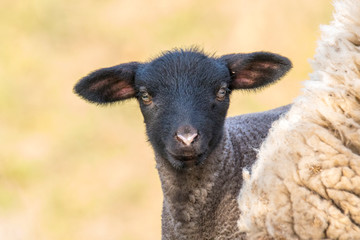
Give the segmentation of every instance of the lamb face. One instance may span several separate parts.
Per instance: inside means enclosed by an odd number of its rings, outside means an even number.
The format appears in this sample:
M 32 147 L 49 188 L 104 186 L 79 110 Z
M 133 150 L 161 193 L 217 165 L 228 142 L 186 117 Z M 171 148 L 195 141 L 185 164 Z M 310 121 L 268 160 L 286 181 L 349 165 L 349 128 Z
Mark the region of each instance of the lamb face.
M 178 52 L 166 54 L 151 62 L 140 67 L 135 77 L 135 87 L 138 93 L 138 99 L 145 122 L 148 137 L 155 151 L 162 157 L 170 162 L 176 168 L 190 167 L 201 163 L 215 147 L 221 138 L 226 113 L 229 105 L 230 83 L 231 79 L 229 71 L 224 63 L 195 52 Z
M 165 53 L 159 57 L 147 63 L 139 63 L 135 62 L 123 64 L 109 68 L 97 70 L 81 80 L 75 87 L 75 92 L 87 100 L 94 103 L 103 104 L 114 102 L 134 97 L 138 100 L 144 119 L 149 140 L 156 153 L 166 160 L 176 169 L 184 169 L 201 164 L 215 148 L 221 139 L 224 122 L 229 105 L 229 96 L 232 90 L 259 88 L 274 82 L 287 72 L 292 66 L 288 59 L 275 54 L 261 52 L 249 54 L 237 54 L 225 55 L 219 58 L 210 57 L 195 49 L 190 50 L 176 50 Z

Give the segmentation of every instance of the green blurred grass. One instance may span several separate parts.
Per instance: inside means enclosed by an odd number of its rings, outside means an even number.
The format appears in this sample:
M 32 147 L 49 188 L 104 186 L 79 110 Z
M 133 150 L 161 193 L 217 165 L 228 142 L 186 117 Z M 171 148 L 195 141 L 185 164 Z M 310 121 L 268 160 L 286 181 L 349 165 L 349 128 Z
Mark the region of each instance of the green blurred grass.
M 87 104 L 72 93 L 72 85 L 81 77 L 94 69 L 133 60 L 145 61 L 162 51 L 176 47 L 199 46 L 211 53 L 224 54 L 232 52 L 247 52 L 261 50 L 273 51 L 289 57 L 294 63 L 294 70 L 277 85 L 256 94 L 248 93 L 234 93 L 229 115 L 263 110 L 289 103 L 298 93 L 310 70 L 307 59 L 312 57 L 319 32 L 318 25 L 330 21 L 331 1 L 245 0 L 201 0 L 197 1 L 181 0 L 174 2 L 162 0 L 108 0 L 104 1 L 82 0 L 67 2 L 56 0 L 31 0 L 25 1 L 1 0 L 0 5 L 0 147 L 0 239 L 50 239 L 54 240 L 105 239 L 159 239 L 162 196 L 152 151 L 147 143 L 142 118 L 135 101 L 117 104 L 112 107 L 99 107 Z

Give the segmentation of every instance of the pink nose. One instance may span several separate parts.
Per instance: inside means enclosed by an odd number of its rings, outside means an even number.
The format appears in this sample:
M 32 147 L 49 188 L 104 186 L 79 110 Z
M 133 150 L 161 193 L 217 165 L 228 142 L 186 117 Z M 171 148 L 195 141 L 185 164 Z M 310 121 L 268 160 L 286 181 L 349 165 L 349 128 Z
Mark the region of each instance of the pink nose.
M 190 146 L 196 139 L 198 135 L 197 130 L 191 126 L 187 126 L 181 126 L 176 133 L 176 139 L 183 144 L 187 146 Z

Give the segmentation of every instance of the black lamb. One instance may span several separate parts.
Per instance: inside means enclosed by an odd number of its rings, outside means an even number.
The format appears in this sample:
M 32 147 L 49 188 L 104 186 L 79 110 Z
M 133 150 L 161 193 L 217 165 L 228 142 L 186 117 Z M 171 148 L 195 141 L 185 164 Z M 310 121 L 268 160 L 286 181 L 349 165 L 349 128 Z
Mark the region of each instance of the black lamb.
M 144 118 L 148 138 L 154 150 L 157 168 L 160 176 L 164 197 L 162 219 L 162 239 L 240 239 L 243 235 L 238 229 L 237 224 L 240 214 L 236 200 L 242 185 L 242 169 L 251 167 L 256 159 L 256 152 L 266 136 L 272 124 L 282 114 L 288 111 L 289 105 L 265 112 L 242 115 L 225 120 L 231 92 L 238 89 L 258 89 L 273 83 L 285 74 L 291 67 L 291 62 L 286 58 L 269 52 L 258 52 L 247 54 L 230 54 L 219 57 L 209 56 L 197 49 L 178 49 L 164 53 L 151 61 L 144 63 L 132 62 L 98 70 L 81 79 L 74 88 L 75 92 L 87 101 L 98 104 L 107 104 L 131 98 L 137 98 Z

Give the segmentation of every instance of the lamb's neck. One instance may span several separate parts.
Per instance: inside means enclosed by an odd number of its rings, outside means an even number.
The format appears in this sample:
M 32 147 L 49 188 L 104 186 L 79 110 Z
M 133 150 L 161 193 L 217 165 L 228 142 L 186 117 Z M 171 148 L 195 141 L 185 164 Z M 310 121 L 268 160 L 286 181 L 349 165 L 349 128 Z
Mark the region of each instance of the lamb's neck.
M 215 230 L 217 224 L 221 224 L 221 220 L 218 219 L 224 209 L 220 206 L 228 204 L 223 201 L 233 201 L 233 208 L 237 208 L 235 199 L 238 193 L 239 188 L 233 185 L 238 185 L 241 180 L 241 169 L 240 158 L 236 158 L 234 154 L 233 147 L 226 129 L 221 142 L 209 157 L 205 160 L 204 164 L 193 168 L 182 171 L 176 170 L 165 164 L 158 163 L 163 159 L 157 159 L 159 173 L 161 180 L 164 197 L 163 216 L 163 223 L 169 228 L 173 228 L 173 231 L 177 233 L 183 233 L 187 236 L 192 236 L 192 231 L 194 234 L 203 233 L 205 234 Z M 172 231 L 170 229 L 166 229 L 167 233 Z M 207 239 L 204 235 L 201 239 Z M 213 222 L 208 220 L 213 218 Z

